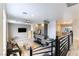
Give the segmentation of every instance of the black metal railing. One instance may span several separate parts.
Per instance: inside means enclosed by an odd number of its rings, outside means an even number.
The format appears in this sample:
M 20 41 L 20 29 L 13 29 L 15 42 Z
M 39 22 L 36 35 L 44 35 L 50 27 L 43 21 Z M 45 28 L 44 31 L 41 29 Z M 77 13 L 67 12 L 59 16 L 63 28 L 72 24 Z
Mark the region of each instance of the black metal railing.
M 30 56 L 42 54 L 50 53 L 51 54 L 47 56 L 53 56 L 54 55 L 53 52 L 53 42 L 55 41 L 50 42 L 48 44 L 50 45 L 42 47 L 40 45 L 40 47 L 36 49 L 35 47 L 33 50 L 31 46 L 30 48 Z M 39 51 L 40 51 L 40 52 L 39 53 Z
M 55 54 L 57 56 L 66 56 L 68 51 L 70 50 L 71 46 L 73 43 L 73 33 L 74 32 L 70 31 L 71 32 L 66 35 L 62 37 L 58 38 L 58 36 L 56 36 L 56 46 L 55 49 L 56 47 Z
M 44 47 L 41 47 L 41 46 L 37 48 L 33 49 L 32 48 L 31 46 L 30 49 L 30 56 L 42 54 L 50 53 L 50 55 L 45 55 L 48 56 L 66 56 L 68 51 L 69 51 L 73 43 L 73 32 L 71 30 L 69 33 L 64 36 L 63 36 L 59 38 L 57 37 L 59 36 L 56 36 L 56 40 L 49 42 L 49 45 Z M 44 50 L 47 49 L 49 50 Z

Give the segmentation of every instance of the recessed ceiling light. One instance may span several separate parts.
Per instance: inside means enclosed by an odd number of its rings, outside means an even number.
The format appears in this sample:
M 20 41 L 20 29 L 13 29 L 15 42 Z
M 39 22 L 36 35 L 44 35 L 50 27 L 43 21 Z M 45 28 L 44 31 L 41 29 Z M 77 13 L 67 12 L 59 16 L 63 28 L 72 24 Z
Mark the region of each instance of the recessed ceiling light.
M 27 12 L 23 12 L 23 14 L 27 14 Z
M 32 21 L 25 19 L 25 22 L 30 23 Z

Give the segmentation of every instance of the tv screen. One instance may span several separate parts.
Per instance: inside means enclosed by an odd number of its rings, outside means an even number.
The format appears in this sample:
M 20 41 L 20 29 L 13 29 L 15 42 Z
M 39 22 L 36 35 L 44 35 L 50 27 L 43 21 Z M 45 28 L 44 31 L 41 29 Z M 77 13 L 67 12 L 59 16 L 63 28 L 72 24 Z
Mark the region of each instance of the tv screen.
M 26 28 L 18 28 L 18 32 L 26 32 Z

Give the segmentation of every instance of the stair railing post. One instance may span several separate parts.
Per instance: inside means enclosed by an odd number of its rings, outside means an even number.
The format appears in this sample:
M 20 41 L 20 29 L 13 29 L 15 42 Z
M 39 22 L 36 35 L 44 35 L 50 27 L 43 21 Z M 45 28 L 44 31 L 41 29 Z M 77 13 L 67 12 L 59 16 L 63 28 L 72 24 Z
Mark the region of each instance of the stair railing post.
M 30 47 L 30 56 L 32 56 L 32 47 Z
M 72 45 L 73 43 L 73 31 L 70 31 L 72 39 L 71 38 L 72 41 Z
M 53 40 L 51 43 L 51 56 L 53 56 Z
M 56 43 L 55 50 L 55 54 L 56 56 L 60 56 L 60 39 L 59 41 L 58 36 L 56 36 Z
M 70 50 L 70 35 L 68 35 L 68 50 Z

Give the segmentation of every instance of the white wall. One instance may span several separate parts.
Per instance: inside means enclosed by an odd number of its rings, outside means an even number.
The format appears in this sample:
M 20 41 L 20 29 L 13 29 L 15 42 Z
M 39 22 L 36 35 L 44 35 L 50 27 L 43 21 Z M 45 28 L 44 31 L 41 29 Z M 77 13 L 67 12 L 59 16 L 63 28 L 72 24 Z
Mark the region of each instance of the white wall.
M 79 4 L 73 7 L 73 14 L 74 18 L 73 23 L 73 31 L 74 39 L 78 39 L 79 41 L 79 7 L 78 9 L 79 5 Z
M 74 39 L 78 39 L 79 41 L 79 9 L 76 10 L 78 11 L 75 11 L 73 23 L 73 29 Z M 78 7 L 79 7 L 79 6 L 78 5 Z
M 67 7 L 69 8 L 65 9 L 63 19 L 68 21 L 68 22 L 72 21 L 72 26 L 73 24 L 72 28 L 73 26 L 73 35 L 74 39 L 78 39 L 79 41 L 79 7 L 78 9 L 79 5 L 79 4 L 73 6 L 71 7 Z
M 18 28 L 26 28 L 28 32 L 29 29 L 30 31 L 30 26 L 28 25 L 17 24 L 13 24 L 9 23 L 8 26 L 8 38 L 10 39 L 16 37 L 23 38 L 27 38 L 27 32 L 21 33 L 18 32 Z
M 3 55 L 3 13 L 2 15 L 3 11 L 2 13 L 2 7 L 3 7 L 1 3 L 0 5 L 0 55 Z
M 48 25 L 48 34 L 49 38 L 51 38 L 55 39 L 56 37 L 56 20 L 51 21 Z

